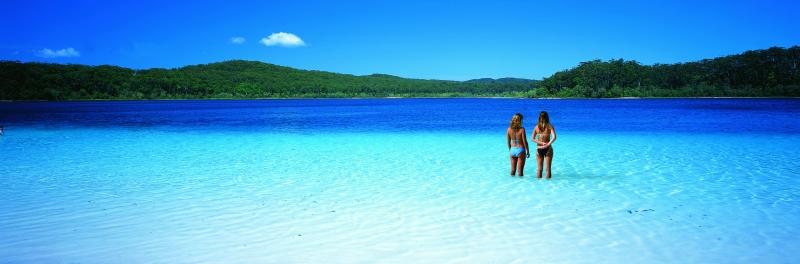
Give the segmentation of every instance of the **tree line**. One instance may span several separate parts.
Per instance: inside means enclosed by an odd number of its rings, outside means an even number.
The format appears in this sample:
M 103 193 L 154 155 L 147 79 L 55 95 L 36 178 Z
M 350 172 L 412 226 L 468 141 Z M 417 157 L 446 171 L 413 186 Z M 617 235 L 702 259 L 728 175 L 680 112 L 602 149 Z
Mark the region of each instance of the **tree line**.
M 173 69 L 155 69 L 137 70 L 108 65 L 96 66 L 52 64 L 31 62 L 0 61 L 0 98 L 7 100 L 71 100 L 94 99 L 184 99 L 229 98 L 348 97 L 455 97 L 478 96 L 519 96 L 535 88 L 535 81 L 529 80 L 489 82 L 469 82 L 411 79 L 382 74 L 359 76 L 319 71 L 300 70 L 256 61 L 233 60 L 224 62 L 189 66 Z
M 490 79 L 486 78 L 460 82 L 456 81 L 411 79 L 382 74 L 360 76 L 320 71 L 300 70 L 261 62 L 236 60 L 170 69 L 158 68 L 139 70 L 107 65 L 95 66 L 9 61 L 0 61 L 0 100 L 76 100 L 99 99 L 205 99 L 209 98 L 368 97 L 479 97 L 489 96 L 510 97 L 578 97 L 582 98 L 635 97 L 750 96 L 756 97 L 777 96 L 800 96 L 800 45 L 787 48 L 774 47 L 769 49 L 748 51 L 741 54 L 686 63 L 643 65 L 635 61 L 619 59 L 586 61 L 571 69 L 558 72 L 540 81 L 514 78 Z
M 594 98 L 611 97 L 688 97 L 711 96 L 752 97 L 771 97 L 800 96 L 800 45 L 787 48 L 774 47 L 769 49 L 748 51 L 741 54 L 686 63 L 643 65 L 637 62 L 620 59 L 604 61 L 598 60 L 583 62 L 574 68 L 556 73 L 540 82 L 538 87 L 526 95 L 530 97 L 590 97 Z

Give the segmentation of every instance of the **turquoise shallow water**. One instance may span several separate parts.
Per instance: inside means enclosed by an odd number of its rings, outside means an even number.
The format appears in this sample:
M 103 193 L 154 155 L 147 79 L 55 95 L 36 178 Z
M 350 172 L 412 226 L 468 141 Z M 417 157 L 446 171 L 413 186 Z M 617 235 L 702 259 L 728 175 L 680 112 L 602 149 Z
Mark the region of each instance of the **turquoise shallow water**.
M 800 253 L 800 125 L 797 100 L 635 100 L 569 100 L 559 101 L 476 99 L 468 100 L 372 100 L 354 102 L 347 100 L 192 102 L 138 102 L 0 104 L 7 133 L 0 138 L 0 172 L 0 263 L 79 262 L 83 263 L 136 262 L 324 262 L 555 262 L 588 263 L 650 262 L 737 263 L 751 262 L 792 263 Z M 529 161 L 524 178 L 510 177 L 504 134 L 510 114 L 522 110 L 530 120 L 540 108 L 549 110 L 558 131 L 552 180 L 536 180 L 534 163 Z M 616 122 L 631 121 L 617 127 L 604 126 L 600 116 Z M 745 119 L 760 125 L 742 127 Z M 702 119 L 685 120 L 688 114 Z

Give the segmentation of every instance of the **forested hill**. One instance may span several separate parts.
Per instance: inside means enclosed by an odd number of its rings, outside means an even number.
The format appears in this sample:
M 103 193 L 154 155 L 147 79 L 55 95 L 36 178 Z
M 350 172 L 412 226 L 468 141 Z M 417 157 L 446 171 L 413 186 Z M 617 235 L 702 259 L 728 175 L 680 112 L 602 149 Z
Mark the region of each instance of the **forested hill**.
M 435 80 L 408 79 L 384 74 L 360 76 L 319 71 L 300 70 L 261 62 L 236 60 L 217 63 L 190 66 L 174 69 L 159 69 L 135 70 L 113 66 L 97 66 L 27 63 L 0 61 L 0 99 L 22 100 L 133 99 L 208 98 L 271 98 L 304 97 L 446 97 L 493 96 L 523 97 L 526 92 L 534 89 L 535 81 L 518 82 L 481 83 Z
M 556 73 L 540 82 L 539 87 L 528 95 L 532 97 L 686 97 L 695 96 L 789 96 L 796 97 L 800 96 L 800 45 L 789 48 L 774 47 L 769 49 L 748 51 L 741 54 L 685 63 L 669 64 L 642 65 L 635 61 L 626 61 L 622 59 L 605 61 L 596 60 L 580 63 L 577 67 Z
M 687 63 L 643 65 L 635 61 L 617 60 L 583 62 L 574 68 L 556 73 L 540 81 L 514 78 L 478 79 L 461 82 L 455 81 L 410 79 L 384 74 L 360 76 L 319 71 L 300 70 L 261 62 L 237 60 L 171 69 L 158 69 L 136 70 L 114 66 L 91 66 L 68 64 L 26 63 L 11 61 L 0 61 L 0 100 L 140 99 L 217 98 L 354 97 L 458 97 L 481 96 L 530 97 L 664 97 L 691 96 L 800 96 L 800 45 L 789 48 L 774 48 L 750 51 L 741 54 Z

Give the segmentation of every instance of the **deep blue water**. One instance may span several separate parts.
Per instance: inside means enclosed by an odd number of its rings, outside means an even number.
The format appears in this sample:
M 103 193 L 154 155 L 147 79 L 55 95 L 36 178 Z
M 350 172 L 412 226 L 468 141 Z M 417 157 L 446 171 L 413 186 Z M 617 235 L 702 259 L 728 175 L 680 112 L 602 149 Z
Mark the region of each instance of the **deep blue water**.
M 762 133 L 800 133 L 800 99 L 708 99 L 556 100 L 475 99 L 298 99 L 292 100 L 139 101 L 81 102 L 26 102 L 0 103 L 0 121 L 7 126 L 29 126 L 47 128 L 89 127 L 134 128 L 158 127 L 163 129 L 246 130 L 299 132 L 328 131 L 444 131 L 491 132 L 507 126 L 509 115 L 518 112 L 526 114 L 528 122 L 534 122 L 539 111 L 546 110 L 561 130 L 581 132 L 664 132 L 733 133 L 757 132 Z

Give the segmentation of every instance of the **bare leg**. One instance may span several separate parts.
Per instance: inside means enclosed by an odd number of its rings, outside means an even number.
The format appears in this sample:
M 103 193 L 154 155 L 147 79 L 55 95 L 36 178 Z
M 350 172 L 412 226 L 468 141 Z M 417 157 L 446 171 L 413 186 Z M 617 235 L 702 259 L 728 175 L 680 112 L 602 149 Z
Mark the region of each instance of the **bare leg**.
M 518 176 L 522 177 L 524 173 L 524 169 L 526 158 L 525 153 L 521 153 L 519 157 L 518 158 L 518 163 L 517 161 L 518 166 L 517 173 L 518 171 Z
M 543 157 L 539 155 L 538 156 L 538 152 L 536 155 L 537 161 L 537 178 L 542 178 L 543 161 Z
M 511 165 L 511 174 L 509 175 L 513 176 L 515 175 L 517 166 L 517 158 L 512 156 L 510 157 Z
M 551 152 L 545 158 L 544 157 L 547 168 L 546 176 L 548 180 L 549 179 L 551 178 L 551 168 L 553 155 L 551 150 Z

